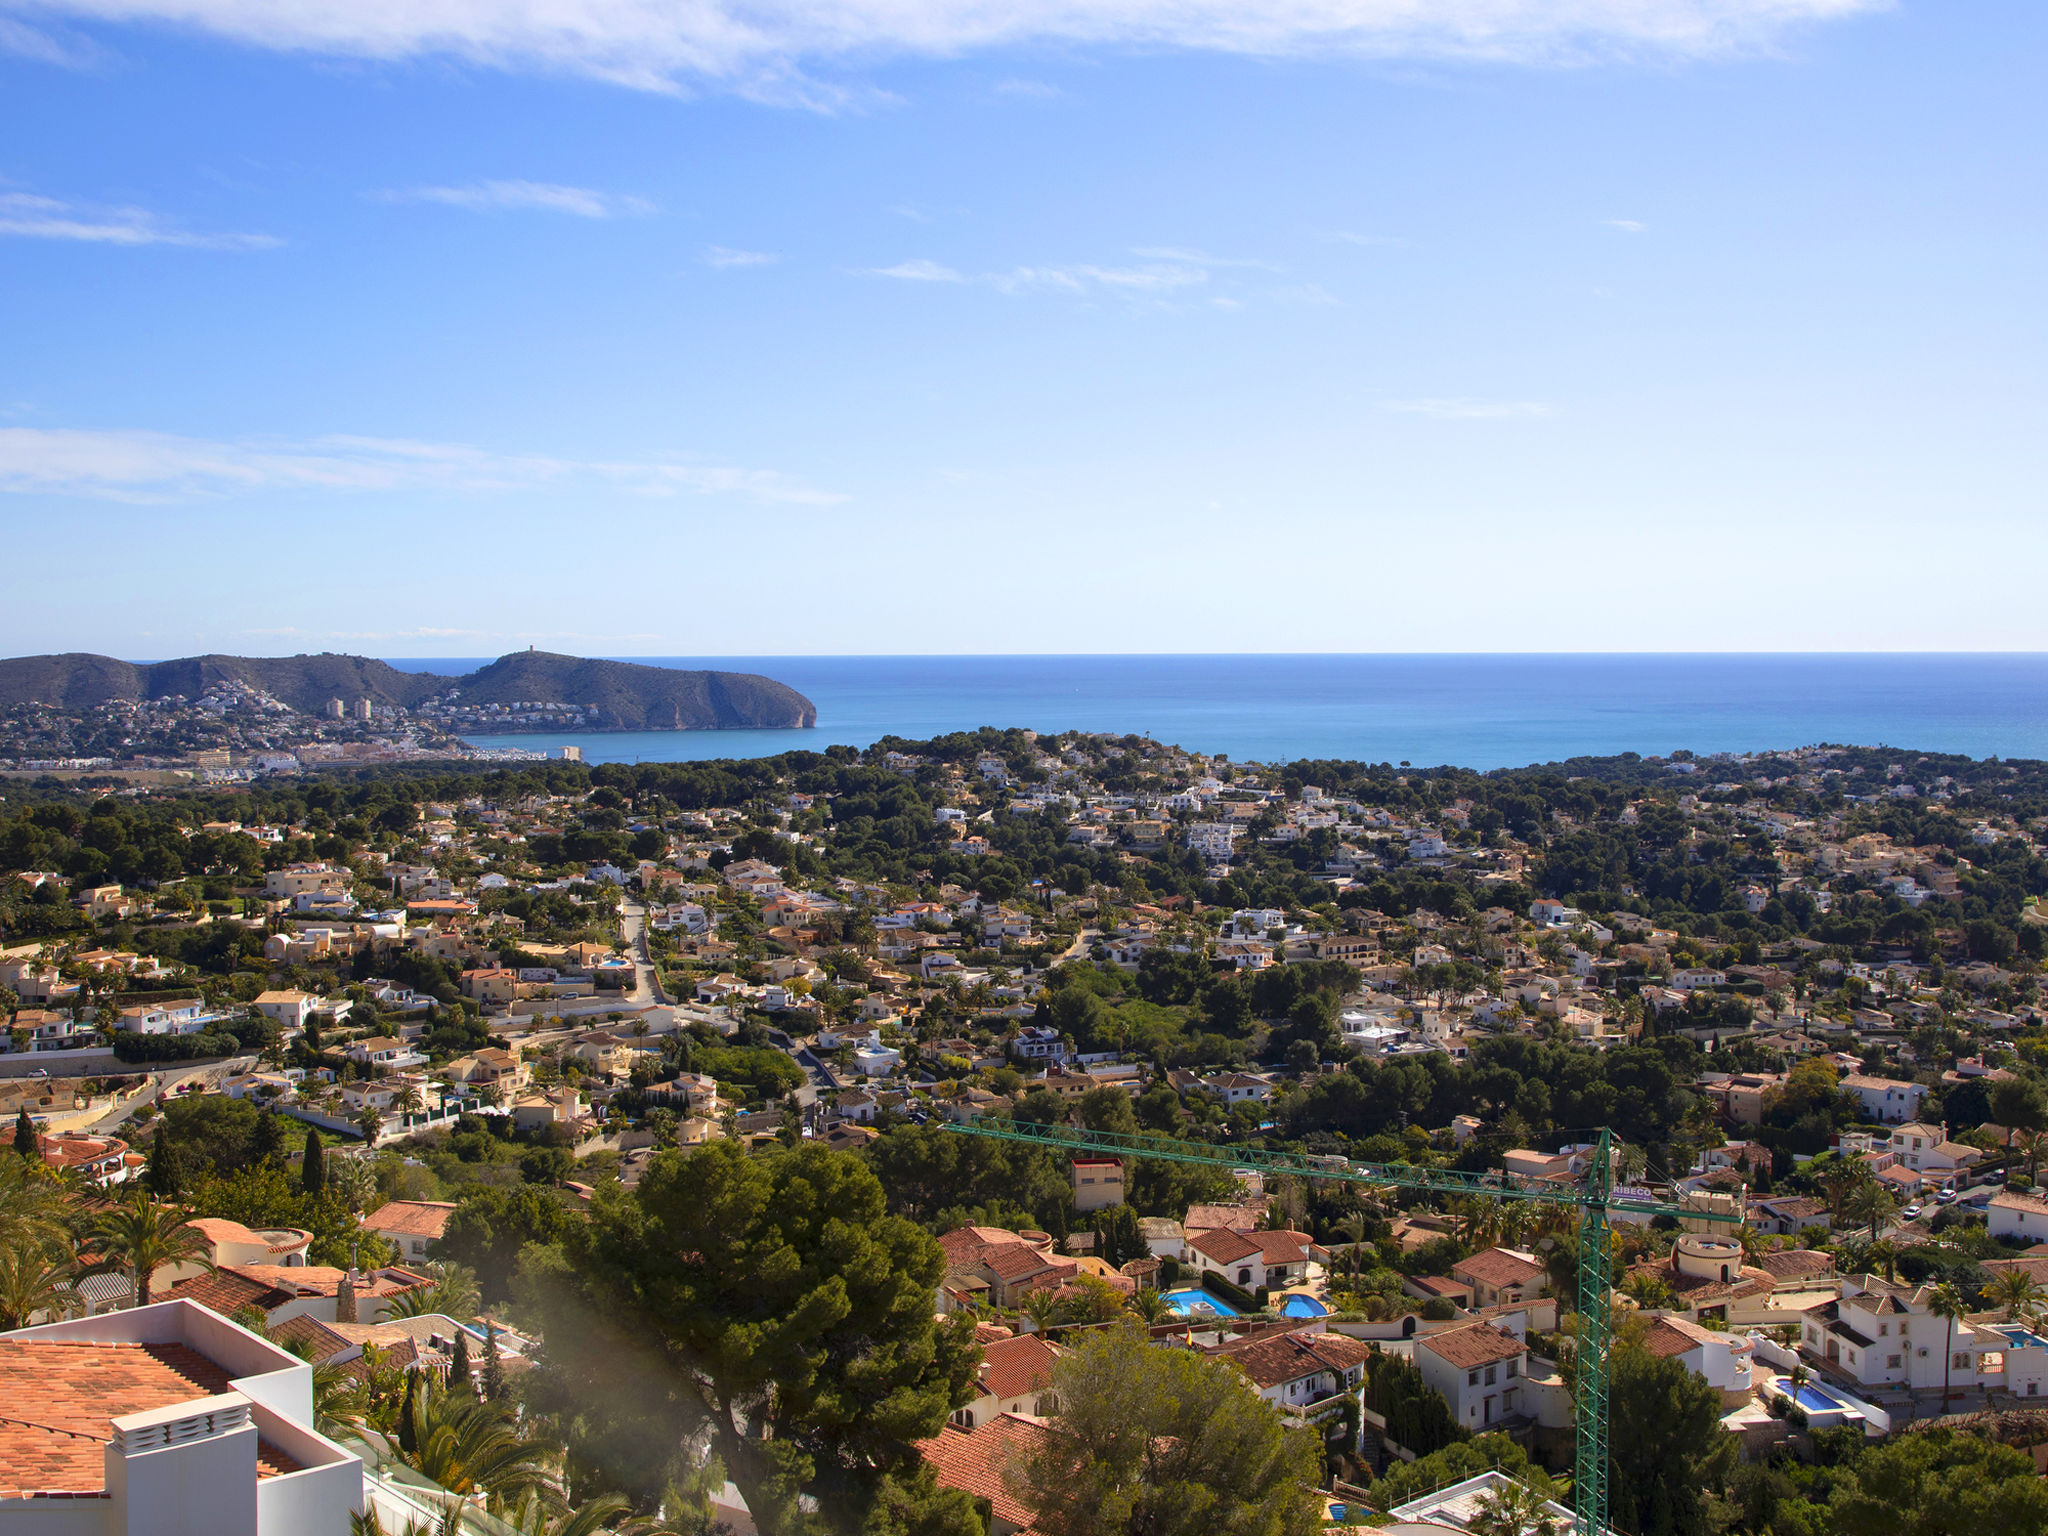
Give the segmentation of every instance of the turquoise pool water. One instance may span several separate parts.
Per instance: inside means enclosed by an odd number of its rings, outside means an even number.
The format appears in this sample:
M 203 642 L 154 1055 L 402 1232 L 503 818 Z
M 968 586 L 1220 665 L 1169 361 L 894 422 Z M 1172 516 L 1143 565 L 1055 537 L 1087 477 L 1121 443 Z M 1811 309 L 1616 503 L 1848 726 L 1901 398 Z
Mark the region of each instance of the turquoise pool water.
M 1214 1316 L 1219 1317 L 1237 1317 L 1240 1313 L 1226 1301 L 1198 1287 L 1173 1290 L 1162 1293 L 1163 1300 L 1176 1315 L 1184 1317 Z
M 1840 1401 L 1810 1384 L 1800 1386 L 1796 1399 L 1800 1407 L 1810 1412 L 1829 1412 L 1838 1411 L 1847 1406 Z
M 1329 1309 L 1314 1297 L 1296 1294 L 1287 1296 L 1281 1308 L 1281 1315 L 1289 1317 L 1314 1317 L 1327 1315 Z

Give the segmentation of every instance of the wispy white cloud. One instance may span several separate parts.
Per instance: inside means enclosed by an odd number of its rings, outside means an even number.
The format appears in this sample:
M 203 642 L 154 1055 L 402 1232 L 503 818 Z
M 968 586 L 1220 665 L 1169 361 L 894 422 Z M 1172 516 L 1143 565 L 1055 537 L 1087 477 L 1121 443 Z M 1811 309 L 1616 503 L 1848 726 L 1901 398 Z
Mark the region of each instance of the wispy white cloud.
M 75 34 L 59 34 L 0 16 L 0 53 L 62 67 L 83 68 L 98 62 L 103 51 Z
M 1890 0 L 1329 0 L 940 0 L 817 0 L 796 6 L 771 0 L 408 0 L 403 4 L 368 4 L 347 0 L 0 0 L 10 10 L 105 22 L 175 25 L 274 50 L 384 60 L 445 56 L 492 68 L 574 72 L 654 91 L 716 84 L 767 97 L 829 106 L 844 95 L 805 79 L 807 67 L 895 56 L 945 57 L 987 48 L 1036 43 L 1205 50 L 1265 57 L 1334 56 L 1444 59 L 1551 65 L 1610 58 L 1714 57 L 1768 50 L 1795 28 L 1879 10 Z
M 1630 234 L 1641 234 L 1647 232 L 1648 227 L 1645 223 L 1631 219 L 1607 219 L 1602 222 L 1608 227 Z
M 1139 247 L 1132 250 L 1132 254 L 1142 259 L 1177 264 L 1204 269 L 1221 268 L 1235 268 L 1258 269 L 1277 272 L 1283 270 L 1278 264 L 1263 259 L 1220 257 L 1185 248 L 1165 247 Z
M 374 195 L 383 201 L 435 203 L 475 211 L 542 211 L 595 219 L 651 213 L 654 205 L 644 199 L 573 186 L 513 179 L 484 181 L 460 185 L 430 186 L 383 191 Z
M 1027 99 L 1052 99 L 1060 96 L 1064 93 L 1058 86 L 1045 82 L 1027 79 L 1006 79 L 997 83 L 993 89 L 999 95 Z
M 719 465 L 679 455 L 631 461 L 587 460 L 497 453 L 465 445 L 335 435 L 300 441 L 215 441 L 147 431 L 0 428 L 0 493 L 31 493 L 153 503 L 258 492 L 512 492 L 552 486 L 594 486 L 644 496 L 738 495 L 764 502 L 825 505 L 845 500 L 842 495 L 813 489 L 774 472 Z
M 701 258 L 704 264 L 716 268 L 731 268 L 767 265 L 779 260 L 778 254 L 714 246 L 707 247 Z
M 274 248 L 282 243 L 278 238 L 263 234 L 195 232 L 183 228 L 147 210 L 126 206 L 100 206 L 69 202 L 24 192 L 0 192 L 0 236 L 131 246 L 162 245 L 211 250 L 244 251 Z
M 1446 420 L 1481 420 L 1538 417 L 1550 414 L 1550 407 L 1539 402 L 1483 399 L 1458 397 L 1444 398 L 1439 397 L 1386 401 L 1386 409 Z
M 1077 294 L 1100 291 L 1143 296 L 1166 294 L 1208 282 L 1208 272 L 1190 266 L 1161 263 L 1140 267 L 1108 267 L 1086 264 L 1017 267 L 1007 272 L 987 274 L 982 280 L 1003 292 L 1013 294 L 1041 291 Z
M 970 274 L 930 259 L 917 258 L 886 267 L 865 269 L 862 274 L 923 283 L 985 286 L 1008 295 L 1053 294 L 1080 297 L 1115 295 L 1128 298 L 1160 300 L 1211 282 L 1211 267 L 1280 270 L 1269 263 L 1254 260 L 1214 258 L 1183 249 L 1146 247 L 1131 253 L 1143 259 L 1140 265 L 1083 263 L 1027 265 Z
M 866 275 L 923 283 L 966 283 L 969 279 L 961 273 L 935 261 L 920 258 L 903 261 L 887 267 L 864 269 Z

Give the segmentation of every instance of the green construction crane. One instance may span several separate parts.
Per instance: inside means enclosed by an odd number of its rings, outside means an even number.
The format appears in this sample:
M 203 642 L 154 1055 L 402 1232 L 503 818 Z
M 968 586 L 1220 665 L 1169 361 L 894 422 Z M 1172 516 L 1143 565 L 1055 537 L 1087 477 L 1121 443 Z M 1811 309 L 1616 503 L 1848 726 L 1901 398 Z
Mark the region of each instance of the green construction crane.
M 1576 1402 L 1576 1444 L 1573 1499 L 1577 1536 L 1608 1536 L 1609 1420 L 1612 1267 L 1610 1213 L 1736 1223 L 1741 1217 L 1614 1192 L 1611 1131 L 1600 1129 L 1586 1176 L 1575 1184 L 1550 1180 L 1519 1182 L 1498 1171 L 1476 1172 L 1395 1164 L 1371 1164 L 1341 1158 L 1233 1147 L 1016 1121 L 1003 1117 L 974 1117 L 950 1125 L 957 1132 L 1026 1143 L 1062 1151 L 1154 1158 L 1231 1169 L 1242 1168 L 1447 1195 L 1487 1197 L 1575 1207 L 1579 1213 L 1578 1309 L 1580 1318 Z

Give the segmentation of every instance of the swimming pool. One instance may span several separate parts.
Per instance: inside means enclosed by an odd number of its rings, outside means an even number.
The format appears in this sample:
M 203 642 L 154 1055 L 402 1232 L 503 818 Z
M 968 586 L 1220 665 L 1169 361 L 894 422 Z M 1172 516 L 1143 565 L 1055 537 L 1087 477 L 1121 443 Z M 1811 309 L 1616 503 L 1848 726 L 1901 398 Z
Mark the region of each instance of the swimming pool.
M 1199 1287 L 1162 1292 L 1162 1298 L 1176 1315 L 1184 1317 L 1212 1316 L 1217 1317 L 1235 1317 L 1241 1314 L 1227 1302 Z
M 1839 1411 L 1848 1405 L 1810 1383 L 1800 1385 L 1796 1398 L 1798 1405 L 1810 1413 Z
M 1280 1309 L 1281 1315 L 1289 1317 L 1314 1317 L 1327 1315 L 1329 1309 L 1321 1302 L 1314 1297 L 1297 1293 L 1288 1295 Z
M 2040 1348 L 2048 1348 L 2048 1339 L 2023 1325 L 2009 1324 L 2007 1325 L 1994 1325 L 1994 1330 L 2003 1336 L 2013 1349 Z

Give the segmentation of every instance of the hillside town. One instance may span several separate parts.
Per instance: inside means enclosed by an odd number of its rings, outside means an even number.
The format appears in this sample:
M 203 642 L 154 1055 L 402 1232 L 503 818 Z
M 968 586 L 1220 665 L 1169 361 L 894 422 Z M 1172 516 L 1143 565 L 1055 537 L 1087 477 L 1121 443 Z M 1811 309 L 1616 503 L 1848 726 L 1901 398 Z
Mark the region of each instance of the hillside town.
M 0 805 L 0 1110 L 16 1127 L 0 1190 L 0 1400 L 38 1410 L 0 1419 L 0 1528 L 31 1502 L 178 1497 L 210 1528 L 321 1531 L 473 1519 L 536 1532 L 582 1512 L 592 1530 L 1081 1532 L 1074 1481 L 1104 1423 L 1184 1399 L 1272 1444 L 1262 1473 L 1226 1458 L 1155 1475 L 1275 1533 L 1379 1525 L 1530 1534 L 1570 1523 L 1584 1278 L 1576 1211 L 1544 1195 L 1613 1185 L 1612 1528 L 1626 1533 L 1949 1530 L 1898 1501 L 1947 1499 L 1983 1532 L 2048 1529 L 2048 1201 L 2036 1184 L 2048 1136 L 2048 766 L 1831 746 L 1745 756 L 1593 759 L 1499 774 L 1354 763 L 1241 764 L 1133 737 L 996 731 L 742 762 L 306 774 L 204 788 L 11 791 Z M 489 1474 L 445 1448 L 487 1428 L 507 1442 Z M 1400 1179 L 1424 1169 L 1478 1177 L 1483 1193 L 1433 1194 Z

